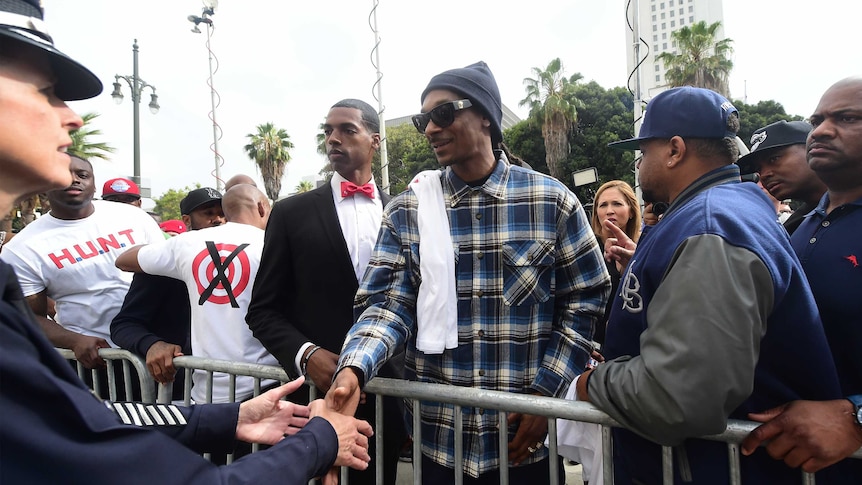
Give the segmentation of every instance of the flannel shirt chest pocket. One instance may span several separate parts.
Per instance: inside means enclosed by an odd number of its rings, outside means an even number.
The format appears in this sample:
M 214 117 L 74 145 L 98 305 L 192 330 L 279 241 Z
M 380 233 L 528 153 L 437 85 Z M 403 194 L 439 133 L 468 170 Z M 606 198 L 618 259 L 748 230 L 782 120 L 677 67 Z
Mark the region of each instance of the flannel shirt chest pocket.
M 510 306 L 530 305 L 545 302 L 550 298 L 552 290 L 554 259 L 554 245 L 552 241 L 540 240 L 509 241 L 503 245 L 503 295 L 505 303 Z

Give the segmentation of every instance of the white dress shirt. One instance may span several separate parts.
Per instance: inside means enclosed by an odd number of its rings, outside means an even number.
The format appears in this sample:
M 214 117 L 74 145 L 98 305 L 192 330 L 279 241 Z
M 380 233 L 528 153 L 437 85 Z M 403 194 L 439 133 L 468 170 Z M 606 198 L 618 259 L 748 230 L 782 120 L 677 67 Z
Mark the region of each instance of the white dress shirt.
M 348 181 L 336 172 L 332 177 L 330 182 L 332 189 L 335 206 L 342 232 L 349 251 L 357 281 L 361 281 L 373 250 L 381 224 L 383 206 L 381 201 L 379 192 L 372 177 L 369 183 L 373 184 L 374 194 L 373 200 L 361 194 L 354 194 L 347 197 L 341 197 L 341 182 Z

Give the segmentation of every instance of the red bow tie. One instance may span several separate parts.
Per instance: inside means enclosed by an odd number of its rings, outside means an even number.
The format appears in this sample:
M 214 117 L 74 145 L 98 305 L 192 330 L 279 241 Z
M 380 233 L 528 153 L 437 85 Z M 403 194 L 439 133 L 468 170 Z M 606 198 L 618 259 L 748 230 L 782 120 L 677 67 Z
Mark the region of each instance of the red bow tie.
M 357 185 L 349 181 L 341 181 L 341 193 L 342 197 L 347 197 L 356 193 L 359 193 L 371 199 L 375 198 L 374 197 L 374 189 L 373 184 L 369 183 L 361 185 Z

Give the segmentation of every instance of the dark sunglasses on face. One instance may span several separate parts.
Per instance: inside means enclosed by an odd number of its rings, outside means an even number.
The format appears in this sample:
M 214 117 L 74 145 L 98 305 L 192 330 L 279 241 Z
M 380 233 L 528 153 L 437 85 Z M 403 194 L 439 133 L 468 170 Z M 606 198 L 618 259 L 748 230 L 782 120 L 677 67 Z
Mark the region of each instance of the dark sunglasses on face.
M 447 102 L 437 106 L 428 112 L 419 114 L 412 117 L 413 124 L 420 133 L 424 134 L 429 122 L 432 121 L 440 128 L 445 128 L 453 124 L 455 117 L 457 111 L 472 107 L 471 101 L 467 99 L 458 100 Z

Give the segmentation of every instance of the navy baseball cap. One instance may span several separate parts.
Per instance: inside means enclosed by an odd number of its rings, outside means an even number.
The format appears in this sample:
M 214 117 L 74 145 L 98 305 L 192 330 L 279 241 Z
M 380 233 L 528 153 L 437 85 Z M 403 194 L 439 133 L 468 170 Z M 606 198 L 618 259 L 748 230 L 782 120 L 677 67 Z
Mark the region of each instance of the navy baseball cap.
M 43 21 L 43 11 L 39 0 L 0 0 L 0 36 L 13 39 L 21 43 L 40 49 L 46 54 L 56 79 L 54 87 L 55 94 L 62 100 L 67 101 L 87 99 L 94 97 L 101 93 L 103 85 L 97 76 L 88 69 L 56 49 Z
M 669 139 L 675 136 L 686 138 L 720 139 L 727 137 L 733 138 L 737 134 L 727 129 L 728 118 L 734 112 L 738 117 L 738 110 L 723 96 L 711 90 L 687 86 L 670 89 L 657 95 L 648 103 L 638 137 L 611 143 L 607 146 L 624 150 L 637 150 L 641 141 L 653 139 Z
M 799 144 L 805 145 L 808 135 L 813 128 L 807 121 L 793 121 L 789 122 L 782 120 L 758 129 L 753 134 L 750 141 L 751 145 L 750 152 L 737 161 L 742 174 L 754 173 L 753 163 L 765 150 Z

